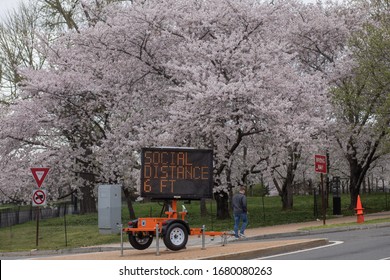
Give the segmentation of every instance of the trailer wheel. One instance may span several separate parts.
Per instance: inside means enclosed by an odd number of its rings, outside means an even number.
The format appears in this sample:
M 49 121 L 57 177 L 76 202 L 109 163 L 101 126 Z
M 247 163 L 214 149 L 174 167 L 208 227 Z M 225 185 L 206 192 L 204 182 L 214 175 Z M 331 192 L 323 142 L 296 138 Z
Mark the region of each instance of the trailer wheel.
M 188 233 L 186 228 L 183 224 L 179 223 L 172 223 L 168 228 L 165 235 L 163 240 L 166 247 L 171 250 L 176 251 L 185 248 L 186 244 L 188 240 Z
M 153 236 L 148 232 L 135 232 L 134 234 L 130 233 L 128 234 L 129 242 L 132 246 L 134 248 L 138 250 L 144 250 L 148 248 L 151 244 L 153 240 Z

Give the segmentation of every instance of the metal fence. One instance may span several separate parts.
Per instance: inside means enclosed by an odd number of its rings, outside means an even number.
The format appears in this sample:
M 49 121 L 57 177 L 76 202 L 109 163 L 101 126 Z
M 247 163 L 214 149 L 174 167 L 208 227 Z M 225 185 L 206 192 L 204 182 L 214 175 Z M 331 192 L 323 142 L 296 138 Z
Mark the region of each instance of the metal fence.
M 0 210 L 0 228 L 12 226 L 18 224 L 20 224 L 34 220 L 36 220 L 36 214 L 37 208 L 32 206 L 27 209 L 24 207 L 16 207 L 8 208 Z M 68 214 L 73 214 L 77 213 L 77 209 L 76 212 L 74 205 L 70 204 L 59 204 L 54 207 L 46 207 L 48 208 L 39 207 L 38 210 L 40 214 L 40 219 L 45 219 L 49 218 L 62 217 Z

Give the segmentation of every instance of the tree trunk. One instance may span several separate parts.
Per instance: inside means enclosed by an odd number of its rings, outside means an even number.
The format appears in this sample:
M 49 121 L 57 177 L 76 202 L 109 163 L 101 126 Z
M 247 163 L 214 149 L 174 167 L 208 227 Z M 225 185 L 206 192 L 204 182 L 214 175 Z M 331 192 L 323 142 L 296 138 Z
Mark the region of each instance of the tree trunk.
M 227 193 L 222 191 L 220 192 L 215 193 L 214 197 L 216 201 L 217 205 L 217 219 L 221 220 L 226 219 L 230 219 L 229 206 L 229 198 Z
M 293 207 L 293 193 L 294 191 L 293 186 L 295 174 L 295 172 L 297 165 L 292 161 L 288 164 L 287 169 L 287 173 L 283 183 L 282 188 L 280 195 L 282 200 L 282 210 L 291 210 Z
M 80 189 L 81 194 L 80 205 L 80 214 L 95 213 L 97 212 L 96 203 L 95 198 L 93 193 L 93 189 L 89 183 L 88 181 L 85 181 L 83 186 Z
M 94 168 L 94 164 L 89 158 L 92 153 L 91 145 L 88 145 L 88 143 L 84 143 L 80 146 L 84 147 L 84 151 L 83 160 L 77 159 L 76 158 L 76 162 L 80 163 L 80 167 L 81 171 L 77 174 L 82 178 L 82 185 L 80 188 L 81 195 L 80 206 L 80 214 L 93 213 L 97 212 L 96 202 L 94 194 L 94 188 L 97 183 L 96 177 L 93 172 Z
M 206 217 L 207 215 L 206 199 L 202 198 L 200 202 L 200 211 L 201 217 Z
M 282 189 L 282 193 L 280 194 L 282 202 L 282 210 L 291 210 L 293 207 L 293 187 L 292 183 L 294 182 L 286 180 L 283 185 Z
M 350 202 L 349 209 L 353 209 L 356 207 L 357 197 L 360 193 L 360 189 L 363 181 L 372 163 L 376 161 L 380 156 L 380 154 L 376 154 L 377 149 L 382 140 L 382 138 L 386 135 L 385 131 L 382 131 L 377 140 L 370 142 L 366 143 L 366 151 L 363 156 L 359 161 L 357 158 L 357 149 L 354 145 L 353 139 L 351 137 L 346 150 L 355 152 L 351 154 L 350 153 L 346 154 L 346 159 L 348 160 L 350 169 Z M 339 146 L 342 148 L 342 145 Z
M 136 218 L 134 209 L 132 203 L 132 191 L 125 187 L 123 187 L 123 191 L 125 196 L 127 205 L 129 212 L 129 217 L 131 220 Z
M 300 157 L 301 149 L 298 144 L 296 144 L 288 149 L 288 162 L 286 165 L 287 170 L 286 177 L 282 177 L 282 188 L 276 179 L 273 175 L 273 181 L 277 189 L 282 201 L 282 210 L 291 210 L 293 207 L 294 180 L 298 164 L 298 161 Z
M 357 200 L 357 196 L 360 194 L 360 190 L 362 182 L 361 177 L 363 176 L 364 179 L 363 169 L 358 163 L 356 159 L 352 159 L 349 161 L 350 169 L 350 182 L 349 186 L 350 194 L 350 204 L 349 209 L 352 210 L 356 207 Z

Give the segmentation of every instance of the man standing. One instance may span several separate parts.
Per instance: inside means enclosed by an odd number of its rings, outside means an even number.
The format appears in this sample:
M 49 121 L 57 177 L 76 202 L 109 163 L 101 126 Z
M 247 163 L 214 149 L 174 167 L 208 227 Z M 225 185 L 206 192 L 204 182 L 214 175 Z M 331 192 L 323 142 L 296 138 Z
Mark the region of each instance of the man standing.
M 245 188 L 244 186 L 240 186 L 239 192 L 233 196 L 232 202 L 234 219 L 234 230 L 235 238 L 237 239 L 241 237 L 241 238 L 245 238 L 245 237 L 244 233 L 248 223 L 247 212 L 247 200 L 245 194 Z M 238 232 L 239 228 L 239 224 L 242 219 L 242 224 L 240 230 L 240 232 Z

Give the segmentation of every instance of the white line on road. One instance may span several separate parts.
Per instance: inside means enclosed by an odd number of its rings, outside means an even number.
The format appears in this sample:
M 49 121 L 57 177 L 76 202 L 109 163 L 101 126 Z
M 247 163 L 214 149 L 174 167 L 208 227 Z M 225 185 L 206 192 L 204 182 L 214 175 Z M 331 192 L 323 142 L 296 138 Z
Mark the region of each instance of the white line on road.
M 380 259 L 381 260 L 390 260 L 390 257 L 388 257 Z
M 264 257 L 260 258 L 256 258 L 259 260 L 263 259 L 267 259 L 277 257 L 288 255 L 305 252 L 314 250 L 321 249 L 328 247 L 333 247 L 331 246 L 339 245 L 344 243 L 344 241 L 331 241 L 331 244 L 326 245 L 313 248 L 300 250 L 297 251 L 280 254 L 269 256 Z

